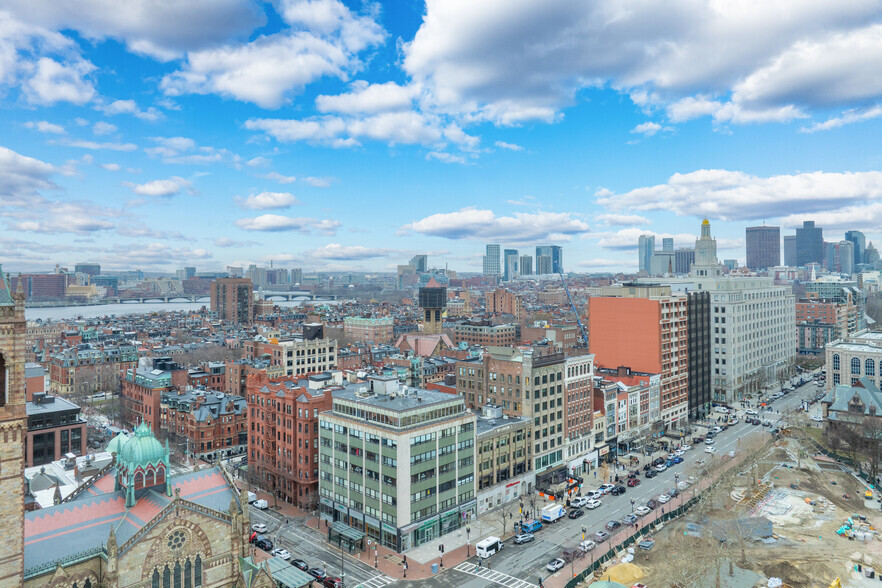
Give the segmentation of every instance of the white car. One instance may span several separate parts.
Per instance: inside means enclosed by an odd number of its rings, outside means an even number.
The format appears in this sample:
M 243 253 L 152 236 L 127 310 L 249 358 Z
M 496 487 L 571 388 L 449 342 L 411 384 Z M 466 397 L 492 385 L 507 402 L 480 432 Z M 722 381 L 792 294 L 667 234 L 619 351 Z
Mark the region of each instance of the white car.
M 608 483 L 604 483 L 606 484 L 602 484 L 600 488 L 599 487 L 600 492 L 604 495 L 609 493 L 615 486 L 614 484 Z
M 659 472 L 664 472 L 667 468 L 665 464 L 659 464 L 659 465 L 655 467 L 656 471 Z
M 555 572 L 563 568 L 565 564 L 564 560 L 560 558 L 555 558 L 557 559 L 552 560 L 547 564 L 546 569 L 551 572 Z
M 666 494 L 662 494 L 658 496 L 657 501 L 662 504 L 666 503 L 670 501 L 670 497 Z
M 753 416 L 757 416 L 758 414 L 756 410 L 751 409 L 747 409 L 746 411 L 745 409 L 745 414 L 748 415 Z
M 272 552 L 273 556 L 279 557 L 285 560 L 290 560 L 290 553 L 286 549 L 282 548 L 275 548 Z
M 713 433 L 718 434 L 722 432 L 722 428 L 720 426 L 716 426 L 712 428 Z
M 652 510 L 645 506 L 640 506 L 635 509 L 635 514 L 642 517 L 650 513 L 651 511 Z
M 815 415 L 812 415 L 811 418 L 812 421 L 819 422 L 823 422 L 823 418 L 819 416 Z
M 590 540 L 585 540 L 579 543 L 579 547 L 581 551 L 586 552 L 593 550 L 596 546 L 595 542 Z
M 690 445 L 682 445 L 680 449 L 684 451 L 688 451 L 692 449 L 692 446 Z
M 579 508 L 584 506 L 591 500 L 587 497 L 583 496 L 578 496 L 571 500 L 571 507 L 575 508 Z
M 601 501 L 596 499 L 591 499 L 584 503 L 584 507 L 588 509 L 593 509 L 597 508 L 601 505 Z
M 705 448 L 705 452 L 707 453 L 711 453 L 712 454 L 716 452 L 716 448 L 712 446 L 710 446 Z
M 267 531 L 267 525 L 262 523 L 252 524 L 252 529 L 254 532 L 261 533 L 266 533 Z
M 595 490 L 594 491 L 590 491 L 586 493 L 586 497 L 589 499 L 593 499 L 598 500 L 603 496 L 602 492 Z
M 676 456 L 682 456 L 685 454 L 685 450 L 683 448 L 679 448 L 674 452 Z
M 733 450 L 731 451 L 729 451 L 729 457 L 735 457 L 735 451 Z
M 739 423 L 739 419 L 736 417 L 732 417 L 731 419 L 730 417 L 729 424 L 731 425 L 735 425 Z

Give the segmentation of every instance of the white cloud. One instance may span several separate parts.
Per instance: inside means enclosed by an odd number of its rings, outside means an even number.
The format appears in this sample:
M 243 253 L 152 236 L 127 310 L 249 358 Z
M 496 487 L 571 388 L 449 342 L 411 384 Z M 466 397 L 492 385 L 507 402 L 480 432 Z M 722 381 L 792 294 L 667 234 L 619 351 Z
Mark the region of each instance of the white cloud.
M 852 206 L 882 199 L 882 172 L 848 172 L 836 173 L 814 172 L 766 177 L 753 176 L 743 172 L 714 169 L 672 175 L 665 184 L 638 188 L 620 195 L 604 190 L 597 198 L 598 203 L 611 210 L 662 210 L 685 216 L 700 216 L 725 220 L 752 220 L 785 216 L 796 210 L 809 214 Z
M 597 221 L 610 226 L 613 225 L 625 226 L 630 225 L 645 225 L 650 224 L 650 220 L 645 217 L 639 215 L 621 214 L 601 214 L 596 217 Z
M 141 184 L 124 183 L 128 186 L 131 187 L 134 193 L 142 196 L 163 197 L 168 197 L 176 195 L 185 189 L 193 194 L 192 185 L 190 181 L 180 177 L 172 177 L 172 178 L 160 180 L 155 180 Z
M 295 205 L 300 204 L 299 200 L 292 194 L 285 192 L 263 192 L 258 194 L 249 196 L 245 198 L 236 197 L 235 201 L 240 208 L 255 210 L 265 210 L 286 208 Z
M 72 147 L 94 150 L 133 151 L 137 149 L 137 145 L 130 143 L 106 142 L 102 143 L 84 140 L 73 140 L 69 141 L 65 141 L 63 144 Z
M 219 238 L 215 238 L 213 241 L 213 244 L 218 247 L 243 247 L 248 246 L 259 245 L 259 243 L 255 241 L 240 241 L 228 238 L 223 237 Z
M 293 183 L 297 180 L 295 176 L 286 176 L 274 171 L 260 176 L 267 179 L 273 180 L 281 184 L 288 184 Z
M 198 146 L 194 140 L 189 137 L 151 137 L 157 146 L 143 149 L 147 154 L 154 157 L 161 157 L 164 163 L 177 164 L 202 165 L 226 162 L 239 169 L 243 158 L 226 149 L 221 149 L 209 146 Z
M 10 223 L 10 227 L 15 230 L 47 234 L 62 234 L 67 233 L 86 234 L 111 229 L 115 226 L 113 222 L 108 220 L 108 216 L 118 216 L 118 212 L 81 202 L 51 202 L 36 210 L 32 209 L 26 210 L 16 215 L 9 214 L 6 216 L 29 217 L 35 217 Z
M 590 235 L 590 238 L 597 238 L 597 244 L 601 247 L 612 250 L 637 250 L 640 235 L 655 235 L 658 242 L 663 238 L 674 238 L 675 247 L 692 247 L 695 242 L 696 236 L 688 233 L 675 234 L 665 233 L 657 233 L 651 230 L 636 228 L 625 228 L 615 232 L 597 233 Z M 720 241 L 718 238 L 718 245 Z
M 337 221 L 331 220 L 322 220 L 305 217 L 290 217 L 279 215 L 267 214 L 252 218 L 243 218 L 235 221 L 235 225 L 244 230 L 272 232 L 294 231 L 305 233 L 315 230 L 323 234 L 333 234 L 341 224 Z
M 271 162 L 271 160 L 267 158 L 261 156 L 257 156 L 246 161 L 245 164 L 250 167 L 263 167 L 268 166 Z
M 0 184 L 0 206 L 9 205 L 26 205 L 39 191 L 57 188 L 50 178 L 56 171 L 55 167 L 37 159 L 22 155 L 5 147 L 0 146 L 0 176 L 4 179 Z
M 94 65 L 82 60 L 64 64 L 47 57 L 42 57 L 36 63 L 34 72 L 24 85 L 23 90 L 29 101 L 34 104 L 45 105 L 51 105 L 60 102 L 70 102 L 76 104 L 83 104 L 91 100 L 95 94 L 95 89 L 91 82 L 84 78 L 95 69 Z
M 121 167 L 120 164 L 114 163 L 108 163 L 106 164 L 99 164 L 101 165 L 99 166 L 108 171 L 120 171 Z
M 142 110 L 134 100 L 116 100 L 107 104 L 101 103 L 95 108 L 109 116 L 121 114 L 131 114 L 142 120 L 155 121 L 163 117 L 162 113 L 152 106 L 146 110 Z
M 189 52 L 184 68 L 162 78 L 161 87 L 168 95 L 213 93 L 256 104 L 264 108 L 279 108 L 290 94 L 299 93 L 305 85 L 325 76 L 345 79 L 362 65 L 357 57 L 360 52 L 383 41 L 385 33 L 371 17 L 355 15 L 338 0 L 324 0 L 304 1 L 288 0 L 282 3 L 282 16 L 293 27 L 274 34 L 261 36 L 246 44 L 232 45 Z
M 841 127 L 845 125 L 861 122 L 882 116 L 882 105 L 875 105 L 868 108 L 847 110 L 837 117 L 832 117 L 825 121 L 820 123 L 815 123 L 809 126 L 800 129 L 801 132 L 810 133 L 829 130 Z
M 523 147 L 519 145 L 505 142 L 501 141 L 497 141 L 493 144 L 498 148 L 514 151 L 523 151 Z
M 463 164 L 467 162 L 464 157 L 452 154 L 447 152 L 443 152 L 431 151 L 426 155 L 426 159 L 429 160 L 434 159 L 446 163 L 456 163 Z
M 344 114 L 373 114 L 390 111 L 409 110 L 418 90 L 412 86 L 400 86 L 393 82 L 378 84 L 369 84 L 363 80 L 352 83 L 352 92 L 339 95 L 321 95 L 316 98 L 316 106 L 319 111 L 325 113 L 330 112 Z
M 118 130 L 116 126 L 112 124 L 103 121 L 99 121 L 94 124 L 92 130 L 95 135 L 103 135 L 115 133 Z
M 491 210 L 471 208 L 466 208 L 455 212 L 435 214 L 405 225 L 399 230 L 399 234 L 417 233 L 451 239 L 467 239 L 511 241 L 550 240 L 565 240 L 570 236 L 587 232 L 591 229 L 586 223 L 574 217 L 572 213 L 539 212 L 535 213 L 516 213 L 512 216 L 497 217 Z
M 641 134 L 647 137 L 653 136 L 659 132 L 663 127 L 659 124 L 654 122 L 648 121 L 635 126 L 630 132 L 633 134 Z
M 150 139 L 158 145 L 155 147 L 147 148 L 143 151 L 152 156 L 159 156 L 169 158 L 177 156 L 183 152 L 190 151 L 196 147 L 196 143 L 192 138 L 176 136 L 178 137 L 151 137 Z
M 65 134 L 66 132 L 62 126 L 44 121 L 30 121 L 23 124 L 23 126 L 30 129 L 34 129 L 40 132 L 55 134 Z
M 326 188 L 330 186 L 334 178 L 312 177 L 311 176 L 303 179 L 308 184 L 313 187 L 320 188 Z
M 390 254 L 393 250 L 382 248 L 371 248 L 358 245 L 356 246 L 345 246 L 337 243 L 333 243 L 305 252 L 304 256 L 326 260 L 360 260 L 384 257 Z

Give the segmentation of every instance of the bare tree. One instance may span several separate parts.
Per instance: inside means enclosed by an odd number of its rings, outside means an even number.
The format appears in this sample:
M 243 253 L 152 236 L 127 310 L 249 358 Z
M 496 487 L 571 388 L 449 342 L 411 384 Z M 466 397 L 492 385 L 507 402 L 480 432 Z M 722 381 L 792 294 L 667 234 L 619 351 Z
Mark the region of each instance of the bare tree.
M 506 532 L 506 525 L 512 521 L 518 508 L 519 503 L 516 501 L 510 501 L 503 504 L 495 510 L 495 516 L 501 520 L 503 529 L 503 536 Z
M 882 458 L 882 423 L 879 418 L 871 416 L 863 419 L 861 428 L 861 432 L 863 439 L 863 453 L 866 460 L 870 477 L 875 487 L 879 474 L 879 465 Z

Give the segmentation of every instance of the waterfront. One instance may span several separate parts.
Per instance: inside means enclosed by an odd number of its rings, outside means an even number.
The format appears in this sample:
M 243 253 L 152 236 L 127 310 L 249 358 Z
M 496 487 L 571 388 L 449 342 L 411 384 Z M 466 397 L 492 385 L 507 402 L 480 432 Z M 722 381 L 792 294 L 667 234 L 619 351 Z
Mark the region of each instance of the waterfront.
M 114 315 L 119 316 L 133 314 L 148 314 L 158 312 L 168 312 L 183 311 L 194 312 L 210 305 L 206 302 L 140 303 L 130 303 L 95 305 L 26 308 L 26 317 L 28 321 L 42 320 L 43 322 L 82 319 L 89 319 Z M 294 307 L 302 305 L 305 301 L 301 300 L 294 301 L 275 301 L 274 304 L 281 307 Z M 335 304 L 339 301 L 321 301 L 316 304 Z

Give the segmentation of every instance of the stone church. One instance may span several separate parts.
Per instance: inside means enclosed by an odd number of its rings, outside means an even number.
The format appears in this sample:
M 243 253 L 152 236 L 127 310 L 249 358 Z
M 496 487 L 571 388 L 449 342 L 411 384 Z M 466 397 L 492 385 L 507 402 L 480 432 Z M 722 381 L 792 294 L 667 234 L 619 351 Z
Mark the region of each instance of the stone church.
M 24 451 L 26 427 L 24 361 L 25 332 L 24 293 L 12 292 L 0 267 L 0 527 L 4 532 L 0 561 L 0 588 L 14 587 L 83 588 L 156 588 L 271 587 L 276 585 L 269 573 L 242 572 L 242 560 L 250 554 L 248 510 L 222 465 L 171 477 L 168 448 L 157 440 L 148 426 L 139 426 L 130 438 L 116 437 L 108 449 L 115 454 L 115 460 L 58 505 L 24 513 Z

